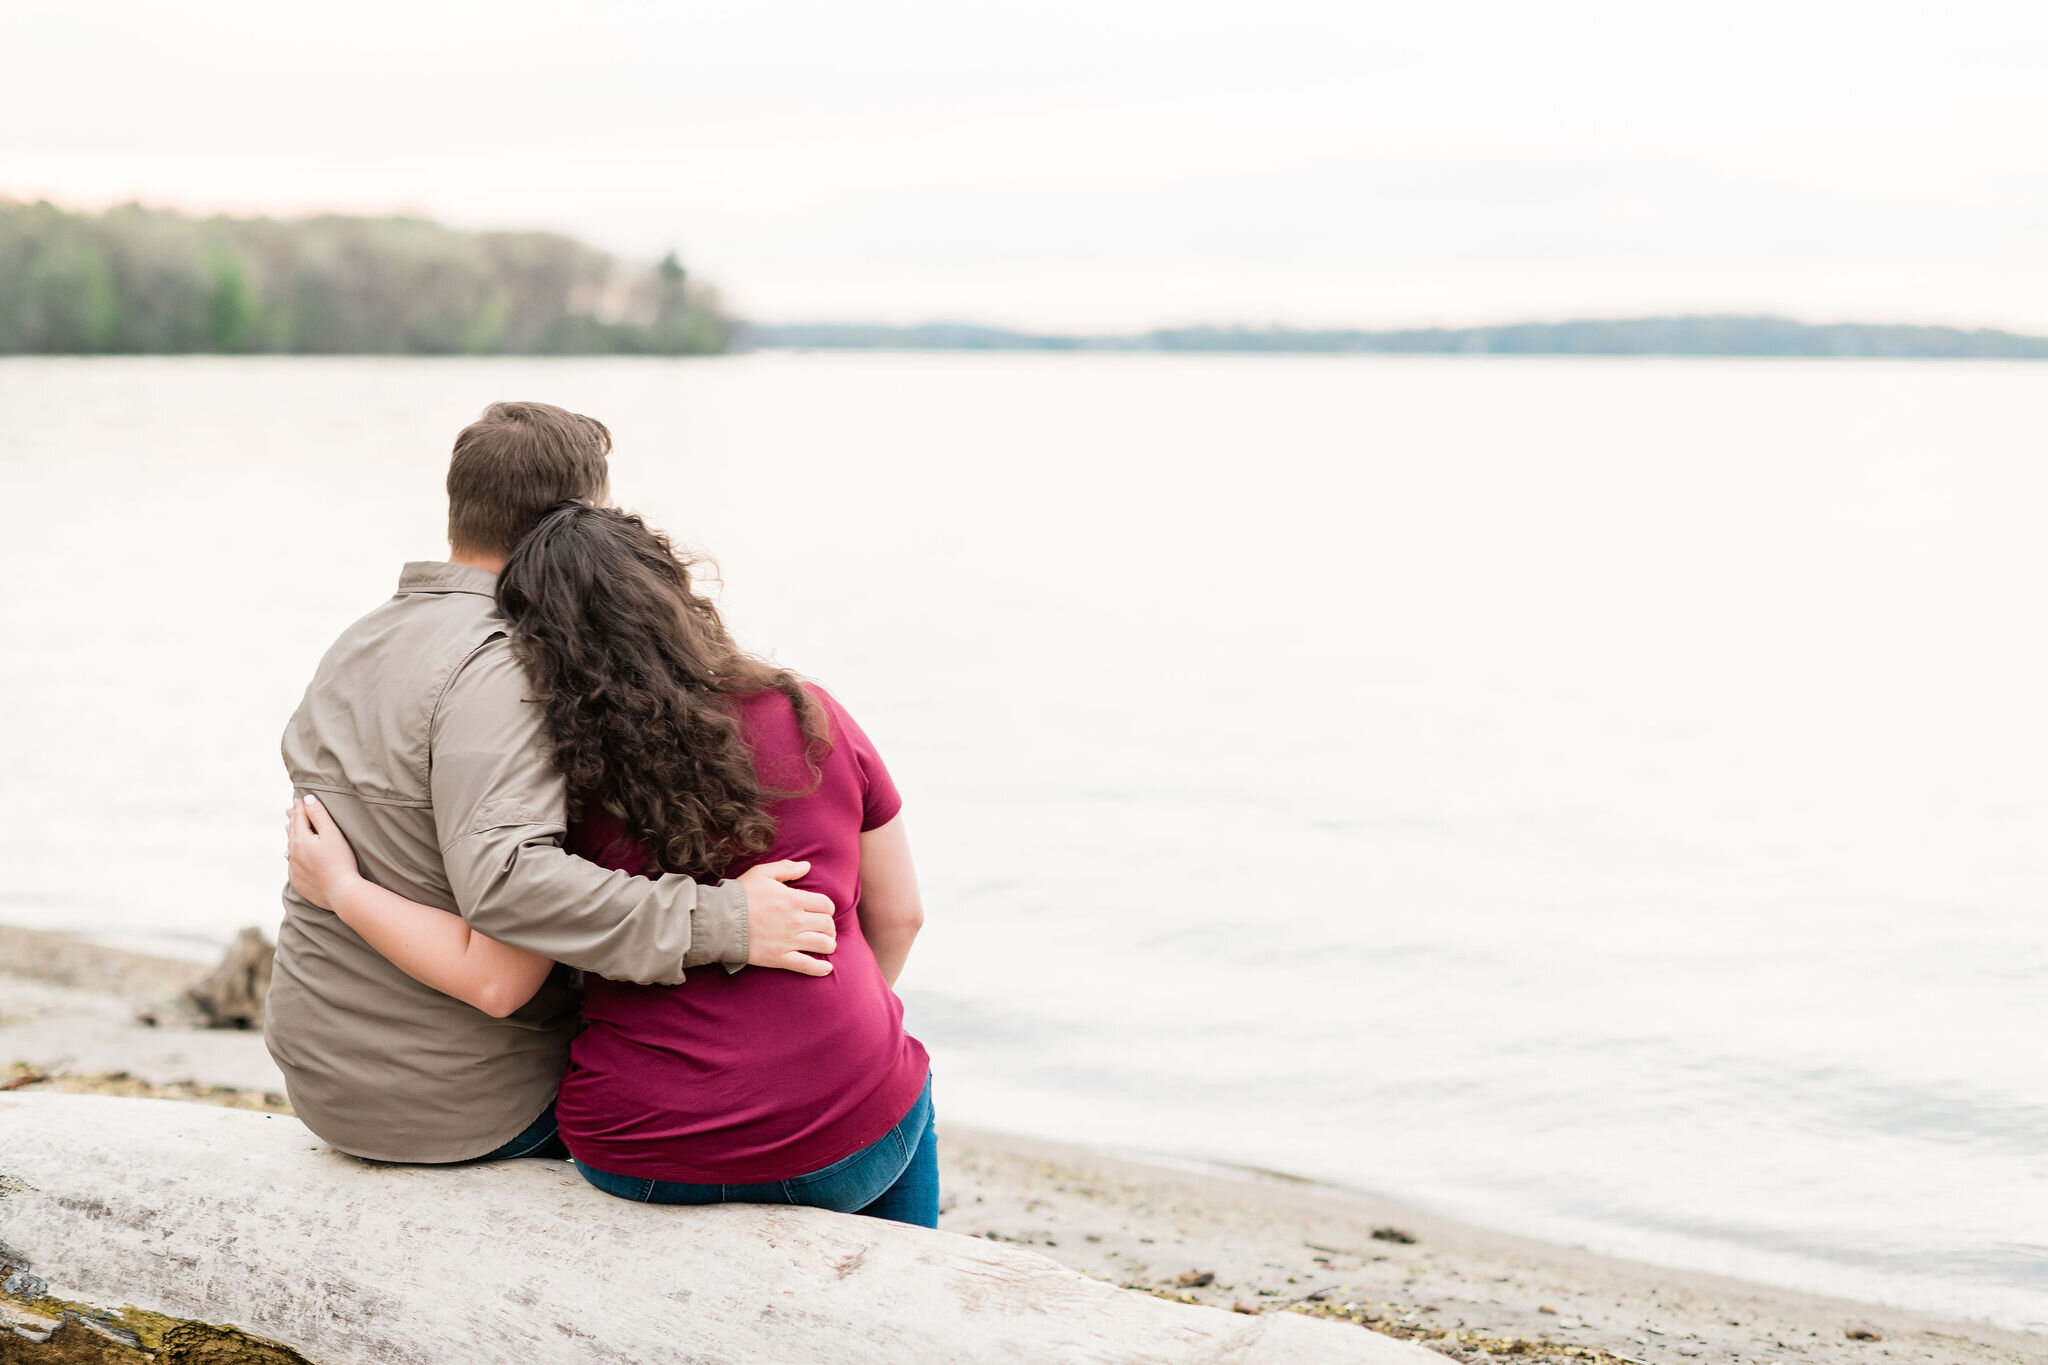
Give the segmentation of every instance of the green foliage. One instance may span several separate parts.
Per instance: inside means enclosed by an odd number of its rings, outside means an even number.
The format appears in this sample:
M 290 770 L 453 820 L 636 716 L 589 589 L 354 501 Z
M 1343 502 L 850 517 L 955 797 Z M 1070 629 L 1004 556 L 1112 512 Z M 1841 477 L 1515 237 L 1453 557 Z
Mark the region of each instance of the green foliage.
M 83 351 L 103 349 L 120 334 L 122 313 L 108 256 L 96 242 L 53 232 L 46 217 L 25 224 L 23 239 L 32 245 L 21 253 L 8 253 L 0 242 L 0 315 L 11 315 L 15 329 L 37 349 Z
M 610 255 L 566 236 L 542 232 L 458 232 L 421 219 L 326 216 L 289 222 L 268 219 L 192 218 L 131 205 L 94 215 L 0 199 L 0 353 L 573 354 L 699 354 L 724 350 L 729 327 L 711 292 L 691 281 L 672 251 L 657 267 L 631 271 Z
M 209 254 L 212 285 L 208 306 L 208 337 L 210 350 L 231 353 L 244 351 L 258 321 L 259 305 L 235 256 L 216 246 Z

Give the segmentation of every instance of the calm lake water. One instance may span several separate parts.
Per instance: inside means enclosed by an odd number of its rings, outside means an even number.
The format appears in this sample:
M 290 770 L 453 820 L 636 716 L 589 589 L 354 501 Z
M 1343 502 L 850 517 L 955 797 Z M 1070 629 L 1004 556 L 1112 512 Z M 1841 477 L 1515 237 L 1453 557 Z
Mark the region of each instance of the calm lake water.
M 211 953 L 237 926 L 277 919 L 280 730 L 327 641 L 390 591 L 402 560 L 440 556 L 441 476 L 452 433 L 495 397 L 541 397 L 608 420 L 620 499 L 718 556 L 741 637 L 832 686 L 872 732 L 905 788 L 932 920 L 903 986 L 950 1119 L 1094 1144 L 1278 1168 L 1402 1195 L 1487 1223 L 1640 1257 L 2037 1328 L 2048 1327 L 2048 545 L 2048 366 L 1861 362 L 1044 356 L 764 355 L 707 361 L 58 360 L 0 362 L 0 452 L 9 494 L 0 621 L 0 919 Z

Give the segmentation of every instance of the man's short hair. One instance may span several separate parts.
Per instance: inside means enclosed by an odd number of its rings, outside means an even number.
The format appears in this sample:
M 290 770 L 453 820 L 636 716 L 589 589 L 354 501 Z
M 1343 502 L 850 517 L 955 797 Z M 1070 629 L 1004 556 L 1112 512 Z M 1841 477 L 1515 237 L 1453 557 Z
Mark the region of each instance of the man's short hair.
M 455 550 L 507 556 L 550 508 L 570 500 L 601 502 L 608 493 L 608 455 L 613 444 L 607 428 L 598 420 L 539 402 L 496 402 L 457 435 L 447 478 L 450 544 Z

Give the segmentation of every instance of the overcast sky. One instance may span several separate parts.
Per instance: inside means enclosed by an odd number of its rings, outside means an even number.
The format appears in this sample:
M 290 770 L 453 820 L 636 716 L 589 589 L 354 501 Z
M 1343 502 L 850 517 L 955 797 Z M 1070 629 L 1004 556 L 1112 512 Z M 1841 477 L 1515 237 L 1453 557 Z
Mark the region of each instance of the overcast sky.
M 1198 3 L 1181 0 L 726 1 L 722 3 L 277 4 L 277 0 L 6 0 L 0 28 L 0 193 L 90 206 L 136 197 L 157 205 L 270 212 L 419 210 L 459 224 L 558 227 L 636 257 L 674 246 L 744 314 L 767 319 L 977 320 L 1047 328 L 1119 329 L 1201 320 L 1361 326 L 1716 309 L 2048 328 L 2048 5 L 2038 0 L 1454 0 Z

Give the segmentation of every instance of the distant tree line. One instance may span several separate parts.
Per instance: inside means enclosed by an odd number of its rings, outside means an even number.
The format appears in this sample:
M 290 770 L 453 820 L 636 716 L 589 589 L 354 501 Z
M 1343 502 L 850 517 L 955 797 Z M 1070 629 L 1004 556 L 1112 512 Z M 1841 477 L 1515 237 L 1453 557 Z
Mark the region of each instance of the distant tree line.
M 1759 357 L 2048 358 L 2048 338 L 1992 330 L 1893 324 L 1809 324 L 1774 316 L 1702 315 L 1618 320 L 1585 320 L 1464 328 L 1435 328 L 1380 331 L 1226 327 L 1163 329 L 1126 337 L 1026 333 L 953 322 L 900 326 L 865 324 L 749 324 L 738 329 L 735 346 L 749 348 L 1058 351 L 1575 355 L 1754 356 Z
M 712 293 L 690 279 L 673 253 L 655 267 L 635 270 L 590 245 L 550 232 L 460 232 L 420 218 L 324 216 L 295 221 L 187 216 L 130 205 L 95 214 L 0 199 L 0 353 L 84 354 L 205 353 L 479 355 L 702 354 L 724 350 L 730 329 Z

